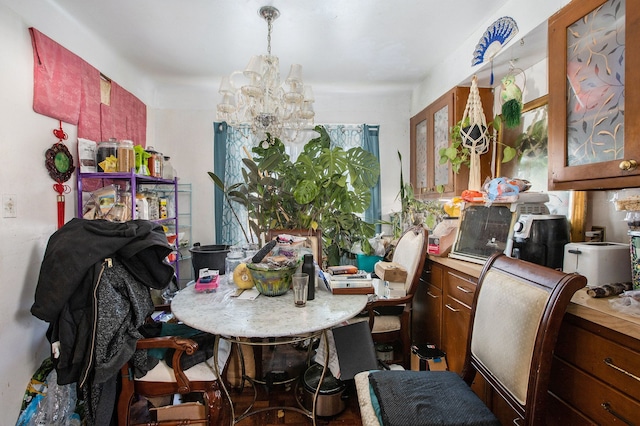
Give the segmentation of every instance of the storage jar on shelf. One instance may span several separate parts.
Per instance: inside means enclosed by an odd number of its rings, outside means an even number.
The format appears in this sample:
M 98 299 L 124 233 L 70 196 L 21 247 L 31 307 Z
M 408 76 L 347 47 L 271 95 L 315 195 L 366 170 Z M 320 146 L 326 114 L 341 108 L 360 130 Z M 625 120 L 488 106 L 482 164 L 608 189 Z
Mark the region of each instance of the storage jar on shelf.
M 96 157 L 97 171 L 108 173 L 118 171 L 118 145 L 115 139 L 112 138 L 108 141 L 102 141 L 97 144 Z
M 118 143 L 117 148 L 117 154 L 118 166 L 117 171 L 129 173 L 135 166 L 135 154 L 133 146 L 133 142 L 130 140 L 123 140 Z

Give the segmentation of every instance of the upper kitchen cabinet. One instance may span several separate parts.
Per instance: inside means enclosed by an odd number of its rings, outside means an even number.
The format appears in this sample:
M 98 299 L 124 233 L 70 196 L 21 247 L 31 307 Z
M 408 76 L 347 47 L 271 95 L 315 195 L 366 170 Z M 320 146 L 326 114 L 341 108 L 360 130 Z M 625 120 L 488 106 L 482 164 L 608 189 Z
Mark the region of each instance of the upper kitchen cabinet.
M 583 0 L 572 2 L 550 18 L 548 30 L 549 62 L 549 127 L 549 190 L 574 189 L 610 189 L 640 186 L 640 170 L 637 166 L 640 161 L 640 90 L 632 84 L 640 79 L 640 9 L 627 0 Z M 625 82 L 631 82 L 633 90 L 625 91 Z
M 460 195 L 463 190 L 467 189 L 469 174 L 468 167 L 462 166 L 458 174 L 454 174 L 450 163 L 440 164 L 439 150 L 450 146 L 450 128 L 462 119 L 470 90 L 470 87 L 456 87 L 446 93 L 413 117 L 410 121 L 411 155 L 411 182 L 416 197 L 425 199 Z M 481 100 L 487 121 L 491 121 L 493 108 L 493 94 L 491 89 L 487 88 L 479 89 Z M 491 175 L 490 169 L 491 153 L 481 156 L 481 174 L 483 179 Z

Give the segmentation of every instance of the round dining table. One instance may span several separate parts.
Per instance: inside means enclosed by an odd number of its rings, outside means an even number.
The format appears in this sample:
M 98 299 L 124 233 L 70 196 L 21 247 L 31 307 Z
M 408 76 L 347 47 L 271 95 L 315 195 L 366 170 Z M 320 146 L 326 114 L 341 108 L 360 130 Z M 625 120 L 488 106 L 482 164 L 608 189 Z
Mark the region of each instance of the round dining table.
M 224 277 L 220 277 L 222 282 L 215 292 L 197 292 L 194 285 L 188 285 L 174 296 L 171 302 L 171 310 L 177 319 L 190 327 L 215 335 L 215 341 L 213 369 L 217 378 L 221 379 L 221 374 L 218 370 L 217 351 L 220 337 L 233 343 L 246 345 L 261 339 L 269 339 L 276 344 L 292 343 L 315 336 L 322 336 L 327 346 L 327 330 L 344 323 L 358 314 L 365 308 L 368 298 L 366 294 L 335 295 L 323 289 L 317 289 L 314 300 L 308 300 L 304 308 L 294 305 L 292 289 L 280 296 L 255 295 L 255 290 L 238 292 L 235 285 L 225 283 Z M 264 410 L 246 411 L 236 418 L 232 399 L 222 379 L 220 384 L 231 406 L 231 425 L 236 423 L 248 416 Z M 321 381 L 317 387 L 311 411 L 294 407 L 270 407 L 267 409 L 286 408 L 301 412 L 309 417 L 315 426 L 317 397 L 320 389 Z M 322 373 L 322 379 L 326 375 L 329 351 L 325 351 L 327 355 Z

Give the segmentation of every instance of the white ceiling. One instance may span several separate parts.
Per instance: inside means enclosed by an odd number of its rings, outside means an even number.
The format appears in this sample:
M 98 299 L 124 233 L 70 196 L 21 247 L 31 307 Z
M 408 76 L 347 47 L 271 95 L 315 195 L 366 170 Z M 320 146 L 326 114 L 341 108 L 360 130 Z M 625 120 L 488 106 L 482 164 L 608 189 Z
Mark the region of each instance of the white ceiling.
M 280 10 L 280 16 L 273 24 L 272 53 L 280 58 L 281 74 L 286 74 L 291 63 L 302 63 L 305 82 L 314 85 L 333 85 L 355 87 L 362 85 L 395 86 L 411 87 L 423 80 L 429 70 L 469 37 L 509 0 L 155 0 L 49 0 L 94 33 L 142 72 L 159 81 L 218 81 L 220 77 L 245 67 L 251 55 L 267 53 L 267 24 L 257 13 L 262 5 L 273 5 Z M 473 52 L 468 52 L 471 63 Z

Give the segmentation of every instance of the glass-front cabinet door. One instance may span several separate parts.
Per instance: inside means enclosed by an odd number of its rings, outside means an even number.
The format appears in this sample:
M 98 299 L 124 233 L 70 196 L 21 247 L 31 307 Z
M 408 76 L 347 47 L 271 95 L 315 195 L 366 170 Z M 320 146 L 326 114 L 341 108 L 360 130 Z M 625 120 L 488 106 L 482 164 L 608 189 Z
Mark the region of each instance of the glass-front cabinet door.
M 640 160 L 640 93 L 635 85 L 640 75 L 640 7 L 631 7 L 636 0 L 583 0 L 571 2 L 549 20 L 549 189 L 580 189 L 615 188 L 640 185 L 640 170 L 637 166 Z M 629 89 L 625 90 L 626 81 Z
M 449 163 L 440 164 L 439 157 L 439 153 L 441 149 L 446 148 L 450 145 L 450 128 L 453 124 L 453 110 L 452 93 L 448 98 L 444 98 L 434 104 L 431 110 L 432 128 L 433 150 L 430 155 L 435 159 L 434 164 L 434 182 L 435 190 L 442 193 L 451 193 L 454 189 L 453 171 Z
M 425 109 L 410 120 L 411 144 L 411 183 L 416 196 L 429 191 L 432 183 L 428 175 L 429 152 L 427 144 L 428 123 Z

